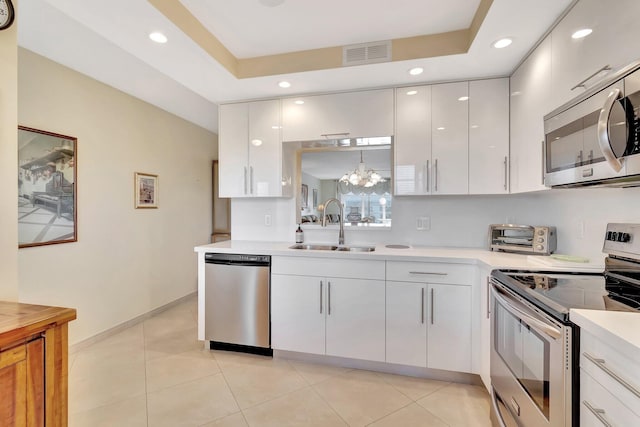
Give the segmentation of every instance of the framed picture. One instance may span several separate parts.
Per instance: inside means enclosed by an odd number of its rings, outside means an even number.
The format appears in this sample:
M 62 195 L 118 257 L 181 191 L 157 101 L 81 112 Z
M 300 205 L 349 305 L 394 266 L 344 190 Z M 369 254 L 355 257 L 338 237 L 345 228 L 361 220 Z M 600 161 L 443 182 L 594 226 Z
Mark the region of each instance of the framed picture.
M 134 186 L 135 208 L 158 208 L 158 176 L 156 175 L 136 172 L 134 178 Z
M 304 208 L 308 208 L 308 188 L 307 184 L 302 184 L 301 187 L 301 207 Z
M 22 126 L 18 126 L 18 248 L 73 242 L 77 241 L 77 138 Z

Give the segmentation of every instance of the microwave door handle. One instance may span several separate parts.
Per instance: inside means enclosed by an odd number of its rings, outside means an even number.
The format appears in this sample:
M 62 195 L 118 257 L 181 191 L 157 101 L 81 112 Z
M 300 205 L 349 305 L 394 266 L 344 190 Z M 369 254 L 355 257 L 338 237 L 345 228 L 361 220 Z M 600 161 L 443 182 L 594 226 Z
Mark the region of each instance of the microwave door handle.
M 607 163 L 611 166 L 614 171 L 619 172 L 622 168 L 622 163 L 615 155 L 611 147 L 609 138 L 608 127 L 609 117 L 615 103 L 618 99 L 621 93 L 621 89 L 617 88 L 610 92 L 604 105 L 600 112 L 597 127 L 597 133 L 599 146 Z
M 527 313 L 528 309 L 521 304 L 513 300 L 504 294 L 493 284 L 494 293 L 493 294 L 497 301 L 501 303 L 502 306 L 514 316 L 524 321 L 529 325 L 555 339 L 561 338 L 562 334 L 558 329 L 538 319 Z

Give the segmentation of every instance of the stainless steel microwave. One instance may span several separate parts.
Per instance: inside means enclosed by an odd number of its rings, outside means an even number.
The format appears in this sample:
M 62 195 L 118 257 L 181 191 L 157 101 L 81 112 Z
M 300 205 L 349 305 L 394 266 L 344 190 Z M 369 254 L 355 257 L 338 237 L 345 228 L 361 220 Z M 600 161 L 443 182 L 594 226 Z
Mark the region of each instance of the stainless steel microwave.
M 544 117 L 545 139 L 545 185 L 553 187 L 602 186 L 640 186 L 640 60 L 616 72 L 587 91 Z

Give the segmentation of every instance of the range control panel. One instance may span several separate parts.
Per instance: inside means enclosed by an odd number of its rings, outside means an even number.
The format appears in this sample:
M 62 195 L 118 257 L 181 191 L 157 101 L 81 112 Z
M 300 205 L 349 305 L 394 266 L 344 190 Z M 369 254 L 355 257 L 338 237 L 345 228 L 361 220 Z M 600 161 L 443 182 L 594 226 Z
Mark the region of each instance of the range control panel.
M 624 257 L 635 259 L 640 259 L 640 239 L 636 239 L 636 236 L 640 236 L 640 224 L 620 223 L 608 223 L 604 238 L 603 252 L 612 255 L 618 255 Z

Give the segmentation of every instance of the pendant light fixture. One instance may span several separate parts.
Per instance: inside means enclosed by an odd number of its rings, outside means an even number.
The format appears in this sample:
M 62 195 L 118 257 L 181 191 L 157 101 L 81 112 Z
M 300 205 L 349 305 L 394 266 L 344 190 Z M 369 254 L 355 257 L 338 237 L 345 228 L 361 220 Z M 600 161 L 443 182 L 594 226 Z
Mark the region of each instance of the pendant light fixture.
M 346 183 L 356 186 L 369 188 L 374 186 L 379 183 L 385 181 L 380 174 L 372 169 L 367 170 L 363 158 L 363 153 L 361 149 L 360 154 L 360 162 L 357 168 L 350 172 L 344 174 L 340 181 Z

